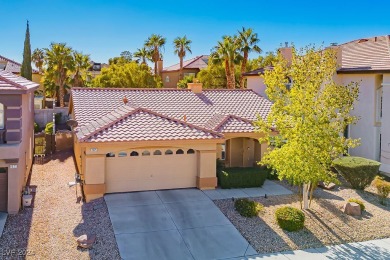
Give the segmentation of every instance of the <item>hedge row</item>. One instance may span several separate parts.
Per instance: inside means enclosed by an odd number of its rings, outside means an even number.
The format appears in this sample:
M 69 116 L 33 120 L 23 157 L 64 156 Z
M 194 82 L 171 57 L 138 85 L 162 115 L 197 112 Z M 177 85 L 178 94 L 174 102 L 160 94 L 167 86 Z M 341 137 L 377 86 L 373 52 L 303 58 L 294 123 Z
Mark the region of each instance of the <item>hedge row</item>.
M 257 187 L 261 187 L 264 183 L 268 175 L 268 170 L 263 168 L 256 167 L 250 168 L 242 168 L 236 167 L 238 168 L 226 168 L 221 171 L 220 172 L 218 177 L 221 188 L 227 189 L 230 188 L 242 188 Z

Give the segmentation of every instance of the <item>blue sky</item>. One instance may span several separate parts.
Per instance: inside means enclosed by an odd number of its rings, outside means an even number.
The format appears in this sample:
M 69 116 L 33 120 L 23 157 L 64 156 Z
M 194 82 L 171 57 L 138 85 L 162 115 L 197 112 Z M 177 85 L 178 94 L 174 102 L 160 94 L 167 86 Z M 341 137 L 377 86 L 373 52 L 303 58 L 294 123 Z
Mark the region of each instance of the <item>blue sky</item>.
M 167 0 L 163 1 L 148 0 L 128 1 L 109 1 L 65 0 L 61 1 L 47 0 L 20 0 L 16 1 L 0 0 L 2 26 L 0 30 L 0 54 L 7 57 L 21 62 L 26 20 L 30 20 L 30 28 L 32 49 L 48 47 L 51 42 L 65 42 L 77 50 L 90 55 L 93 60 L 99 62 L 107 62 L 108 58 L 118 56 L 122 50 L 134 51 L 142 46 L 146 38 L 153 33 L 161 34 L 167 38 L 164 56 L 164 67 L 178 62 L 178 58 L 173 53 L 172 41 L 177 36 L 185 35 L 193 41 L 192 45 L 193 55 L 189 54 L 187 58 L 203 54 L 208 54 L 210 50 L 223 35 L 233 34 L 243 26 L 252 28 L 258 33 L 261 40 L 260 46 L 265 52 L 274 50 L 286 42 L 292 42 L 299 47 L 312 43 L 319 45 L 323 42 L 326 46 L 333 42 L 341 43 L 360 38 L 390 34 L 390 21 L 388 13 L 390 9 L 390 1 L 371 0 L 339 1 L 332 0 L 324 1 L 222 1 L 218 0 L 178 1 Z

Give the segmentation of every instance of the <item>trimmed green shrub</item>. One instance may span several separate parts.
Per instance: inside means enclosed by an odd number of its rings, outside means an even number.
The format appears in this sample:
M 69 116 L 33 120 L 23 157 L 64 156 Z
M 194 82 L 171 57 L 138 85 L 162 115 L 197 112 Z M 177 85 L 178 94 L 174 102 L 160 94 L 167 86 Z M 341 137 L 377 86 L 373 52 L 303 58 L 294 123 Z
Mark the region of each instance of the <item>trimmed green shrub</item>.
M 275 211 L 275 215 L 278 225 L 283 229 L 291 232 L 292 231 L 296 231 L 302 229 L 304 226 L 305 217 L 304 213 L 300 210 L 289 206 L 285 206 L 280 208 Z
M 380 163 L 376 161 L 370 160 L 365 158 L 348 156 L 350 157 L 344 157 L 337 159 L 333 161 L 334 166 L 339 173 L 349 182 L 354 189 L 363 190 L 370 185 L 379 171 Z
M 53 124 L 54 126 L 53 122 L 50 122 L 46 124 L 45 131 L 46 134 L 53 134 Z
M 268 172 L 263 169 L 258 167 L 248 168 L 242 168 L 236 167 L 238 168 L 227 168 L 223 169 L 219 175 L 219 180 L 221 188 L 227 189 L 232 188 L 240 188 L 257 187 L 261 187 L 264 183 L 267 177 Z
M 374 180 L 372 184 L 375 186 L 380 197 L 380 200 L 381 204 L 385 204 L 386 200 L 390 193 L 390 182 L 385 181 L 383 177 L 381 177 L 377 176 Z
M 347 201 L 350 202 L 357 203 L 360 207 L 361 211 L 364 211 L 365 209 L 365 207 L 364 202 L 358 199 L 354 198 L 351 198 Z
M 39 125 L 35 122 L 34 123 L 34 132 L 37 133 L 41 130 L 40 129 Z
M 260 211 L 264 208 L 264 206 L 258 202 L 250 200 L 246 198 L 241 198 L 243 199 L 237 199 L 235 202 L 235 209 L 239 212 L 241 216 L 248 217 L 253 217 L 257 216 Z
M 263 166 L 268 173 L 267 178 L 267 179 L 272 180 L 279 180 L 278 173 L 277 174 L 276 170 L 274 170 L 267 168 L 264 166 Z

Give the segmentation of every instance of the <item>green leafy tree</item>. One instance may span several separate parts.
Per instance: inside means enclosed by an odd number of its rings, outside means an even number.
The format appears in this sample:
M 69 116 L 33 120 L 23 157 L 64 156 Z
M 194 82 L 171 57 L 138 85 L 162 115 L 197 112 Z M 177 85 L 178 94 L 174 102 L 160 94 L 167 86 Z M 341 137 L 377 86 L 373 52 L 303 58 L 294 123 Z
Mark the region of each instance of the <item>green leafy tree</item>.
M 43 66 L 44 66 L 45 53 L 44 52 L 42 49 L 37 48 L 33 51 L 32 56 L 32 61 L 38 70 L 40 74 L 43 74 L 44 70 Z M 45 86 L 43 83 L 43 104 L 47 103 L 46 102 L 46 93 Z
M 298 53 L 293 49 L 293 56 L 291 66 L 287 66 L 287 61 L 279 54 L 273 70 L 265 71 L 264 80 L 267 87 L 266 94 L 273 103 L 271 110 L 266 120 L 260 119 L 255 123 L 259 131 L 265 134 L 265 138 L 259 139 L 267 142 L 275 148 L 269 150 L 262 159 L 260 163 L 276 170 L 280 179 L 287 179 L 291 184 L 300 186 L 305 210 L 310 206 L 308 198 L 310 192 L 310 198 L 319 181 L 331 182 L 337 182 L 336 175 L 330 170 L 333 160 L 348 152 L 348 148 L 358 145 L 359 140 L 347 138 L 343 135 L 344 130 L 348 125 L 356 122 L 357 118 L 350 114 L 359 93 L 358 84 L 338 85 L 333 81 L 333 77 L 336 72 L 336 55 L 334 50 L 318 50 L 313 47 L 307 47 Z M 276 129 L 278 135 L 274 135 L 272 129 Z M 292 86 L 288 84 L 289 77 L 292 81 Z
M 27 25 L 25 39 L 24 43 L 23 60 L 21 68 L 21 76 L 29 80 L 32 80 L 32 76 L 31 55 L 30 34 L 29 29 L 29 23 L 27 20 Z
M 132 60 L 132 56 L 133 57 L 131 52 L 129 51 L 123 51 L 120 53 L 120 57 L 121 57 L 125 60 L 129 62 L 133 61 Z
M 130 61 L 127 59 L 121 56 L 117 57 L 114 57 L 109 59 L 109 65 L 115 65 L 113 64 L 122 65 L 128 63 L 132 62 L 131 61 L 130 59 Z
M 58 98 L 60 103 L 60 107 L 64 107 L 65 85 L 69 84 L 74 67 L 73 50 L 64 43 L 52 43 L 49 48 L 45 48 L 45 57 L 47 68 L 44 75 L 48 82 L 54 83 L 59 89 L 59 94 Z M 51 83 L 47 86 L 52 85 Z
M 259 56 L 258 58 L 249 60 L 249 70 L 254 70 L 259 68 L 263 68 L 268 66 L 272 66 L 277 60 L 277 56 L 273 53 L 275 52 L 267 52 L 265 56 Z
M 209 62 L 208 66 L 200 71 L 197 75 L 197 79 L 203 84 L 203 88 L 208 89 L 218 89 L 222 88 L 226 89 L 227 87 L 227 82 L 225 69 L 224 64 L 214 64 L 211 62 Z M 237 65 L 235 68 L 234 79 L 237 85 L 238 85 L 241 73 L 240 69 Z
M 153 76 L 148 65 L 143 64 L 139 64 L 135 62 L 131 62 L 124 64 L 114 64 L 107 68 L 103 68 L 100 75 L 93 79 L 92 84 L 94 87 L 111 88 L 152 88 L 161 87 L 162 85 L 161 79 Z
M 154 63 L 154 74 L 157 78 L 158 73 L 157 62 L 162 59 L 162 49 L 163 49 L 167 39 L 160 35 L 154 34 L 152 34 L 145 42 L 145 46 L 149 52 L 150 54 L 151 59 Z
M 192 53 L 191 46 L 192 41 L 186 38 L 188 37 L 184 36 L 183 37 L 179 37 L 175 38 L 173 42 L 174 46 L 174 54 L 178 55 L 180 61 L 180 65 L 179 80 L 183 79 L 183 60 L 187 53 L 187 52 Z
M 177 87 L 183 89 L 187 88 L 189 86 L 186 84 L 191 83 L 195 82 L 194 81 L 194 76 L 190 75 L 191 76 L 186 76 L 181 80 L 179 80 L 178 84 L 177 82 Z
M 45 52 L 41 49 L 37 48 L 33 51 L 32 56 L 32 61 L 40 73 L 43 73 L 44 68 L 42 67 L 44 66 Z
M 239 46 L 238 41 L 236 36 L 224 36 L 222 41 L 218 41 L 217 45 L 214 47 L 212 52 L 210 56 L 210 59 L 213 64 L 223 64 L 224 66 L 227 85 L 227 89 L 236 89 L 235 70 L 235 65 L 239 63 L 242 58 L 239 51 Z
M 151 58 L 150 52 L 144 47 L 143 46 L 140 50 L 139 47 L 135 53 L 134 51 L 134 57 L 137 58 L 136 61 L 143 64 L 147 64 L 147 60 Z
M 91 62 L 90 57 L 89 55 L 85 55 L 80 52 L 74 51 L 73 54 L 73 63 L 74 61 L 73 69 L 73 73 L 72 86 L 77 87 L 83 87 L 87 85 L 89 75 L 88 70 L 91 66 Z
M 238 32 L 238 41 L 239 47 L 243 57 L 241 63 L 240 87 L 243 88 L 245 87 L 244 81 L 245 81 L 244 77 L 241 75 L 247 71 L 247 65 L 249 54 L 249 53 L 254 52 L 261 53 L 261 48 L 257 45 L 260 41 L 259 37 L 258 39 L 258 34 L 253 32 L 253 29 L 250 28 L 246 29 L 242 26 L 242 30 Z

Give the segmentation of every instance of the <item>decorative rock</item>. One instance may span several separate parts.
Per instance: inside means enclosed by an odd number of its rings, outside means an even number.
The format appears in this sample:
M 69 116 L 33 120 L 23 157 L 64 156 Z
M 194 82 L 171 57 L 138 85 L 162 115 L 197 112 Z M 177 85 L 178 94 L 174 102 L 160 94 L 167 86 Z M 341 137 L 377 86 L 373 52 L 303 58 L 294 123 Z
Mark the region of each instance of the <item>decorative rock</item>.
M 361 212 L 360 205 L 356 203 L 352 202 L 348 202 L 344 205 L 343 210 L 343 212 L 346 214 L 353 216 L 357 216 L 361 215 Z
M 96 235 L 92 234 L 85 234 L 77 238 L 77 242 L 79 247 L 85 248 L 87 249 L 91 248 L 94 243 L 95 243 L 96 239 Z
M 336 184 L 332 183 L 326 184 L 325 183 L 321 181 L 321 182 L 318 183 L 318 186 L 322 188 L 327 190 L 331 190 L 335 188 Z

